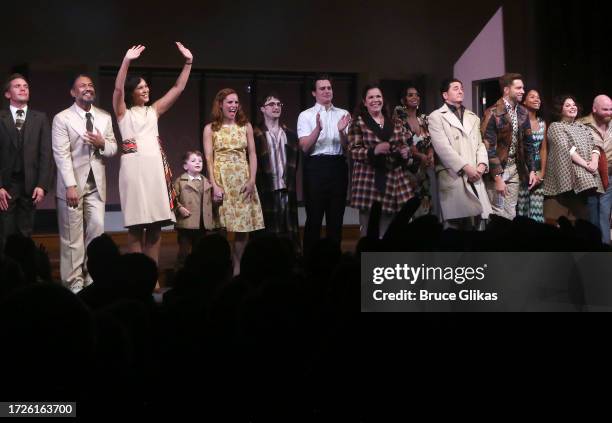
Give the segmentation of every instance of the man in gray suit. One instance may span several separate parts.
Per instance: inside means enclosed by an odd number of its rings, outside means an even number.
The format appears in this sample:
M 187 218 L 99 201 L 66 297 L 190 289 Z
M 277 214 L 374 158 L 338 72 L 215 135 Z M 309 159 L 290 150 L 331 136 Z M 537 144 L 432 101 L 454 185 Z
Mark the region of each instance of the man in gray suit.
M 53 152 L 58 171 L 57 184 L 57 208 L 59 225 L 61 258 L 60 263 L 60 271 L 62 282 L 75 293 L 92 282 L 86 268 L 86 248 L 89 242 L 104 232 L 104 225 L 106 190 L 105 166 L 104 159 L 113 156 L 117 150 L 110 114 L 94 106 L 95 96 L 95 89 L 92 79 L 86 75 L 79 75 L 74 81 L 70 92 L 75 101 L 71 107 L 57 114 L 53 120 L 52 133 Z
M 28 105 L 30 94 L 28 82 L 23 75 L 13 74 L 8 79 L 4 88 L 4 97 L 9 100 L 9 107 L 0 111 L 0 254 L 4 249 L 4 241 L 9 235 L 17 233 L 27 237 L 31 236 L 34 224 L 34 216 L 36 205 L 40 203 L 51 188 L 54 173 L 49 123 L 47 117 L 44 113 L 30 109 Z

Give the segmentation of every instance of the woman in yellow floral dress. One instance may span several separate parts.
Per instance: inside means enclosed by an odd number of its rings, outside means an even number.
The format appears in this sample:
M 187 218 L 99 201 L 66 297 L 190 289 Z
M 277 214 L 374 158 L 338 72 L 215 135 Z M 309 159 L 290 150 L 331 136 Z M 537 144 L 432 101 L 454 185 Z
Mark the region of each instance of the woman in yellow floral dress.
M 211 115 L 213 120 L 204 129 L 204 148 L 208 172 L 213 189 L 213 201 L 219 205 L 218 226 L 234 233 L 235 239 L 233 255 L 235 274 L 239 269 L 239 263 L 248 238 L 248 233 L 264 228 L 263 214 L 255 184 L 257 160 L 252 127 L 241 109 L 237 93 L 233 89 L 226 88 L 218 92 L 213 102 Z

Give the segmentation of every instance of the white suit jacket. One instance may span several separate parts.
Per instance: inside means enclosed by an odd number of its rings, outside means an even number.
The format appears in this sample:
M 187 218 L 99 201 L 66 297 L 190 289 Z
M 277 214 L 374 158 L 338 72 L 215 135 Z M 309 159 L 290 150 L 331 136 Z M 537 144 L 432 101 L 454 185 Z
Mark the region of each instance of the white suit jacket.
M 77 105 L 73 103 L 71 107 L 57 114 L 54 118 L 52 128 L 52 138 L 53 152 L 58 172 L 56 196 L 60 199 L 65 199 L 66 187 L 75 186 L 81 197 L 91 168 L 92 169 L 98 191 L 102 200 L 106 202 L 106 183 L 104 158 L 112 157 L 117 151 L 117 145 L 113 131 L 111 115 L 103 110 L 92 106 L 94 110 L 94 134 L 98 129 L 105 139 L 105 149 L 97 149 L 87 142 L 84 136 L 86 132 L 85 122 L 77 111 Z

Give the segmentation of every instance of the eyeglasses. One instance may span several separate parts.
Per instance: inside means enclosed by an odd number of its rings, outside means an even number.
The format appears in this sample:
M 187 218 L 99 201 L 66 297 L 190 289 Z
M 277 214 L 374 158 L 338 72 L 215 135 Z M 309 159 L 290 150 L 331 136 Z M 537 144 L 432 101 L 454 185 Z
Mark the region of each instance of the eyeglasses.
M 272 107 L 276 106 L 279 107 L 283 107 L 283 103 L 279 102 L 270 102 L 265 104 L 264 103 L 264 107 Z

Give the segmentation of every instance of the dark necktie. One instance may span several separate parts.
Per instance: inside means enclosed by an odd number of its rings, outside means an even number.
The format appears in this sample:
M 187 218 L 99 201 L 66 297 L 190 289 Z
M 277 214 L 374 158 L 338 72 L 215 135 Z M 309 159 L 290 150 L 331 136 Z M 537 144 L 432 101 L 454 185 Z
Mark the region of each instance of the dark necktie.
M 16 115 L 17 114 L 15 122 L 16 128 L 20 132 L 24 124 L 24 119 L 23 114 L 24 116 L 24 111 L 20 109 L 16 111 Z
M 89 132 L 93 132 L 93 126 L 92 117 L 91 113 L 87 112 L 86 115 L 86 120 L 87 118 L 86 125 L 86 130 Z

